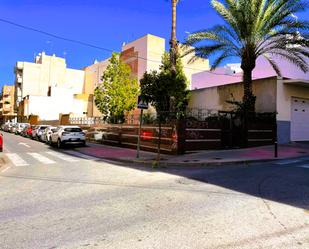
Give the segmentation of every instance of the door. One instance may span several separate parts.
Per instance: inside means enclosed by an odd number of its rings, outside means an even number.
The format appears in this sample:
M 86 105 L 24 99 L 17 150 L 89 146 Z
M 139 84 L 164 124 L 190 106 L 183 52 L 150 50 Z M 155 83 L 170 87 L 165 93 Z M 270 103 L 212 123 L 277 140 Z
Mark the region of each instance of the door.
M 309 141 L 309 99 L 295 98 L 293 97 L 291 101 L 292 101 L 291 106 L 291 141 Z

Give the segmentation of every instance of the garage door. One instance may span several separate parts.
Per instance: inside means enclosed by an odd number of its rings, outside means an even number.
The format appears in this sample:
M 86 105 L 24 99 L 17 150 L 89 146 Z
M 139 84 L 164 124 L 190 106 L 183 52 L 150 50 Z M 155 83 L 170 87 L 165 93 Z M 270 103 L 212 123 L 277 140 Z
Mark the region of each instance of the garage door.
M 309 99 L 296 98 L 292 98 L 291 121 L 291 140 L 294 141 L 309 141 Z

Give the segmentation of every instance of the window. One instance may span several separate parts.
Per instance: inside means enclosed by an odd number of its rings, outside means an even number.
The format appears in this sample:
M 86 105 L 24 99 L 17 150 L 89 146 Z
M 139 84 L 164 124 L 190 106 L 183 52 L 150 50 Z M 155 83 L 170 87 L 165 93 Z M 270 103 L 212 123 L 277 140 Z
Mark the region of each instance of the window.
M 83 131 L 79 128 L 65 128 L 64 131 L 69 132 L 81 132 Z

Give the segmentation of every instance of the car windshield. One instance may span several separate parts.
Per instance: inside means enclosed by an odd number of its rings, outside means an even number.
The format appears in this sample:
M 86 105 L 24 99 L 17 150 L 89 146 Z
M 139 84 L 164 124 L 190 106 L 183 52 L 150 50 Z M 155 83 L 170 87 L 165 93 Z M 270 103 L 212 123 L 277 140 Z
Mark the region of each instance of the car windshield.
M 79 128 L 65 128 L 64 131 L 69 132 L 81 132 L 83 131 Z
M 40 130 L 43 130 L 47 128 L 47 126 L 44 126 L 40 127 Z

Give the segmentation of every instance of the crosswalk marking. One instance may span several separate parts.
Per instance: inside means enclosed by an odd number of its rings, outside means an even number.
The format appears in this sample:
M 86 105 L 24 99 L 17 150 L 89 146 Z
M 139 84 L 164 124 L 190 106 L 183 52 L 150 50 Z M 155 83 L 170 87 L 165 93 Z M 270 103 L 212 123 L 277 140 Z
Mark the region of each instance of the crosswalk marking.
M 75 159 L 61 153 L 53 151 L 47 151 L 49 152 L 45 152 L 48 154 L 55 157 L 68 162 L 77 162 L 78 160 L 79 159 Z
M 25 166 L 29 166 L 29 164 L 18 155 L 15 153 L 6 153 L 6 155 L 15 166 L 20 167 Z
M 31 156 L 37 160 L 44 164 L 55 164 L 56 162 L 38 153 L 26 153 Z
M 30 159 L 29 156 L 44 165 L 48 165 L 57 164 L 57 158 L 59 163 L 59 160 L 64 161 L 71 163 L 75 163 L 80 161 L 83 159 L 94 161 L 97 161 L 101 159 L 95 157 L 83 154 L 77 151 L 70 150 L 63 153 L 62 153 L 54 151 L 48 151 L 37 153 L 32 152 L 26 153 L 21 153 L 21 155 L 16 153 L 4 153 L 7 157 L 12 163 L 14 165 L 19 167 L 24 166 L 28 166 L 36 163 L 29 162 L 26 162 Z M 25 160 L 22 158 L 26 156 Z

